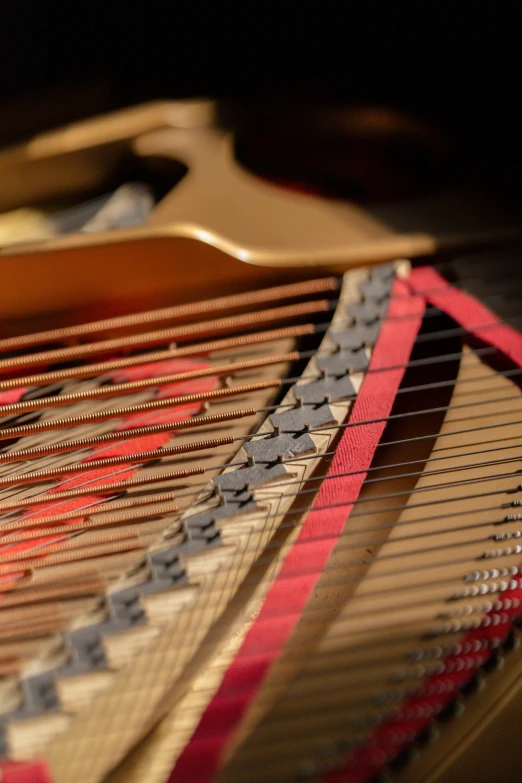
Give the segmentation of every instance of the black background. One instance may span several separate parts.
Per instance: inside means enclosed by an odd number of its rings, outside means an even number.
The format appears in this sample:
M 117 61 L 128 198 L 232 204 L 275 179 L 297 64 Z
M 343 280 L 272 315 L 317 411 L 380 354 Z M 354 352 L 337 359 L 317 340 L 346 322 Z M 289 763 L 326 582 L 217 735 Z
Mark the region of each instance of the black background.
M 289 102 L 301 99 L 340 102 L 372 102 L 416 111 L 452 125 L 478 154 L 513 172 L 519 171 L 520 36 L 519 21 L 492 3 L 472 10 L 442 4 L 324 3 L 315 1 L 310 12 L 295 4 L 260 2 L 226 5 L 214 3 L 157 3 L 117 4 L 107 3 L 56 5 L 29 2 L 19 6 L 3 5 L 0 53 L 0 144 L 5 144 L 71 120 L 153 98 L 210 96 L 240 103 L 275 98 Z

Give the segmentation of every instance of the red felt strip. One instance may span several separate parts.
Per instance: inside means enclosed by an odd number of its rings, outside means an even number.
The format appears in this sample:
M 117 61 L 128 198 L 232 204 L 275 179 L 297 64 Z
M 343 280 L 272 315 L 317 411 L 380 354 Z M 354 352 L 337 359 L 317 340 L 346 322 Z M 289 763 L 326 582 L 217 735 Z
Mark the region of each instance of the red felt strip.
M 484 342 L 498 349 L 518 366 L 522 367 L 522 335 L 516 330 L 505 324 L 491 311 L 474 297 L 453 287 L 434 269 L 430 267 L 419 267 L 411 272 L 408 282 L 411 290 L 420 295 L 448 315 L 469 333 Z
M 353 504 L 339 505 L 347 498 L 357 497 L 385 426 L 384 421 L 346 428 L 329 470 L 330 476 L 348 470 L 360 470 L 358 474 L 334 478 L 324 482 L 304 522 L 298 538 L 288 554 L 257 618 L 251 627 L 239 651 L 227 671 L 219 689 L 204 713 L 196 730 L 177 762 L 169 778 L 169 783 L 206 783 L 212 779 L 230 739 L 249 706 L 256 697 L 269 669 L 278 658 L 297 624 L 316 584 L 345 526 Z M 351 412 L 350 421 L 354 423 L 389 416 L 405 369 L 396 369 L 407 363 L 422 320 L 423 301 L 410 293 L 402 280 L 395 280 L 387 318 L 411 316 L 402 320 L 383 323 L 370 363 L 370 368 L 384 371 L 366 375 Z M 302 574 L 304 563 L 308 573 Z M 311 541 L 320 536 L 321 542 Z M 334 505 L 327 510 L 321 507 Z
M 20 401 L 23 395 L 28 389 L 22 387 L 22 388 L 13 389 L 8 391 L 0 392 L 0 405 L 15 403 Z
M 4 783 L 52 783 L 52 781 L 46 762 L 42 760 L 32 760 L 34 761 L 14 762 L 10 762 L 4 761 L 0 762 L 0 780 Z
M 129 439 L 124 441 L 93 449 L 84 461 L 86 470 L 57 485 L 51 492 L 74 488 L 83 484 L 88 480 L 92 482 L 96 479 L 96 483 L 109 483 L 117 472 L 120 479 L 131 478 L 139 467 L 130 464 L 123 473 L 117 467 L 100 469 L 96 471 L 89 471 L 88 466 L 89 461 L 100 457 L 115 456 L 162 447 L 170 438 L 170 433 L 161 433 L 143 438 L 133 438 L 129 432 Z M 122 419 L 116 429 L 122 429 L 151 424 L 175 421 L 188 418 L 201 410 L 201 403 L 195 403 L 142 414 L 133 414 Z M 79 508 L 78 516 L 60 524 L 70 524 L 78 522 L 88 514 L 87 506 L 103 502 L 103 496 L 90 495 L 65 501 L 37 504 L 26 511 L 22 518 L 33 516 L 44 517 L 58 512 L 65 513 Z M 168 385 L 158 390 L 156 396 L 173 397 L 180 395 L 214 390 L 219 385 L 219 380 L 216 376 Z M 51 537 L 43 537 L 5 546 L 1 554 L 34 550 L 35 557 L 38 557 L 38 548 L 45 544 L 56 542 L 57 550 L 64 537 L 64 533 Z M 135 368 L 128 368 L 111 375 L 111 380 L 122 381 L 145 377 L 153 377 L 159 373 L 157 363 L 152 363 Z M 162 364 L 161 370 L 167 370 L 171 373 L 190 371 L 208 366 L 204 360 L 193 360 L 176 359 Z M 26 572 L 17 572 L 23 563 L 12 561 L 13 572 L 10 578 L 21 578 Z M 0 586 L 0 603 L 1 593 L 12 588 L 11 581 L 1 581 Z M 47 555 L 41 555 L 42 563 Z

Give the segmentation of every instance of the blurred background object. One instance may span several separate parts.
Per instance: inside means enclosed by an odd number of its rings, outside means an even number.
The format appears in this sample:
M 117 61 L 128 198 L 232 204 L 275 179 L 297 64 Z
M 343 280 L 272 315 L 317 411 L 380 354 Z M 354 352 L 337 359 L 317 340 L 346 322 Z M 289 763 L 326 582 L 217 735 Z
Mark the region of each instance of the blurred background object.
M 220 124 L 234 130 L 236 159 L 249 170 L 274 183 L 342 203 L 352 202 L 369 210 L 373 218 L 399 234 L 416 230 L 438 235 L 473 227 L 495 212 L 510 223 L 518 212 L 520 171 L 516 116 L 516 26 L 494 9 L 468 16 L 464 10 L 425 6 L 415 13 L 399 4 L 385 9 L 370 4 L 325 8 L 308 15 L 271 4 L 230 12 L 197 4 L 177 3 L 174 17 L 166 6 L 124 9 L 89 7 L 75 23 L 55 10 L 28 3 L 23 12 L 8 8 L 1 58 L 5 76 L 0 88 L 0 146 L 9 146 L 68 123 L 151 100 L 210 97 L 218 101 Z M 42 239 L 73 231 L 94 231 L 107 224 L 107 208 L 114 227 L 138 225 L 184 172 L 164 172 L 165 161 L 159 161 L 152 183 L 140 170 L 117 172 L 101 191 L 80 193 L 75 201 L 5 203 L 3 211 L 28 206 L 31 211 L 1 216 L 0 242 Z M 129 204 L 128 184 L 144 182 L 151 192 L 114 219 L 119 204 Z M 92 219 L 108 198 L 102 218 Z
M 180 98 L 206 96 L 253 106 L 264 100 L 287 105 L 295 101 L 391 106 L 451 125 L 481 157 L 487 158 L 493 167 L 518 170 L 517 135 L 518 24 L 497 5 L 480 10 L 426 3 L 413 9 L 409 4 L 323 4 L 306 14 L 301 7 L 271 3 L 235 5 L 226 10 L 219 4 L 190 3 L 133 5 L 93 4 L 76 8 L 74 16 L 50 5 L 31 1 L 20 6 L 11 5 L 3 10 L 3 31 L 0 61 L 3 76 L 0 87 L 0 145 L 10 144 L 49 128 L 98 113 L 157 98 Z

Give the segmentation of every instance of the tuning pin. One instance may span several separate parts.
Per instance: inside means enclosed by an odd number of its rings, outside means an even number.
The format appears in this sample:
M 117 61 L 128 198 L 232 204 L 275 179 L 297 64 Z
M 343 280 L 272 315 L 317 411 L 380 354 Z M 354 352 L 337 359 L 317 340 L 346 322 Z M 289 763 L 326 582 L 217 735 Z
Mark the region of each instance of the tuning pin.
M 485 678 L 480 672 L 476 672 L 472 678 L 468 682 L 461 690 L 462 694 L 466 697 L 479 692 L 484 688 L 485 682 Z
M 455 718 L 459 717 L 463 712 L 465 708 L 462 698 L 456 696 L 449 704 L 444 707 L 438 715 L 437 720 L 442 723 L 444 723 Z
M 433 722 L 420 732 L 418 736 L 416 741 L 419 746 L 423 747 L 431 744 L 439 738 L 440 732 L 435 722 Z
M 399 752 L 392 760 L 389 765 L 392 772 L 399 772 L 416 759 L 419 755 L 419 751 L 414 745 L 410 745 Z
M 483 664 L 482 669 L 487 672 L 492 672 L 498 670 L 502 668 L 504 664 L 504 657 L 499 649 L 495 649 L 492 653 L 487 661 Z
M 519 647 L 520 645 L 520 639 L 515 629 L 512 629 L 502 643 L 502 647 L 504 651 L 509 652 Z

